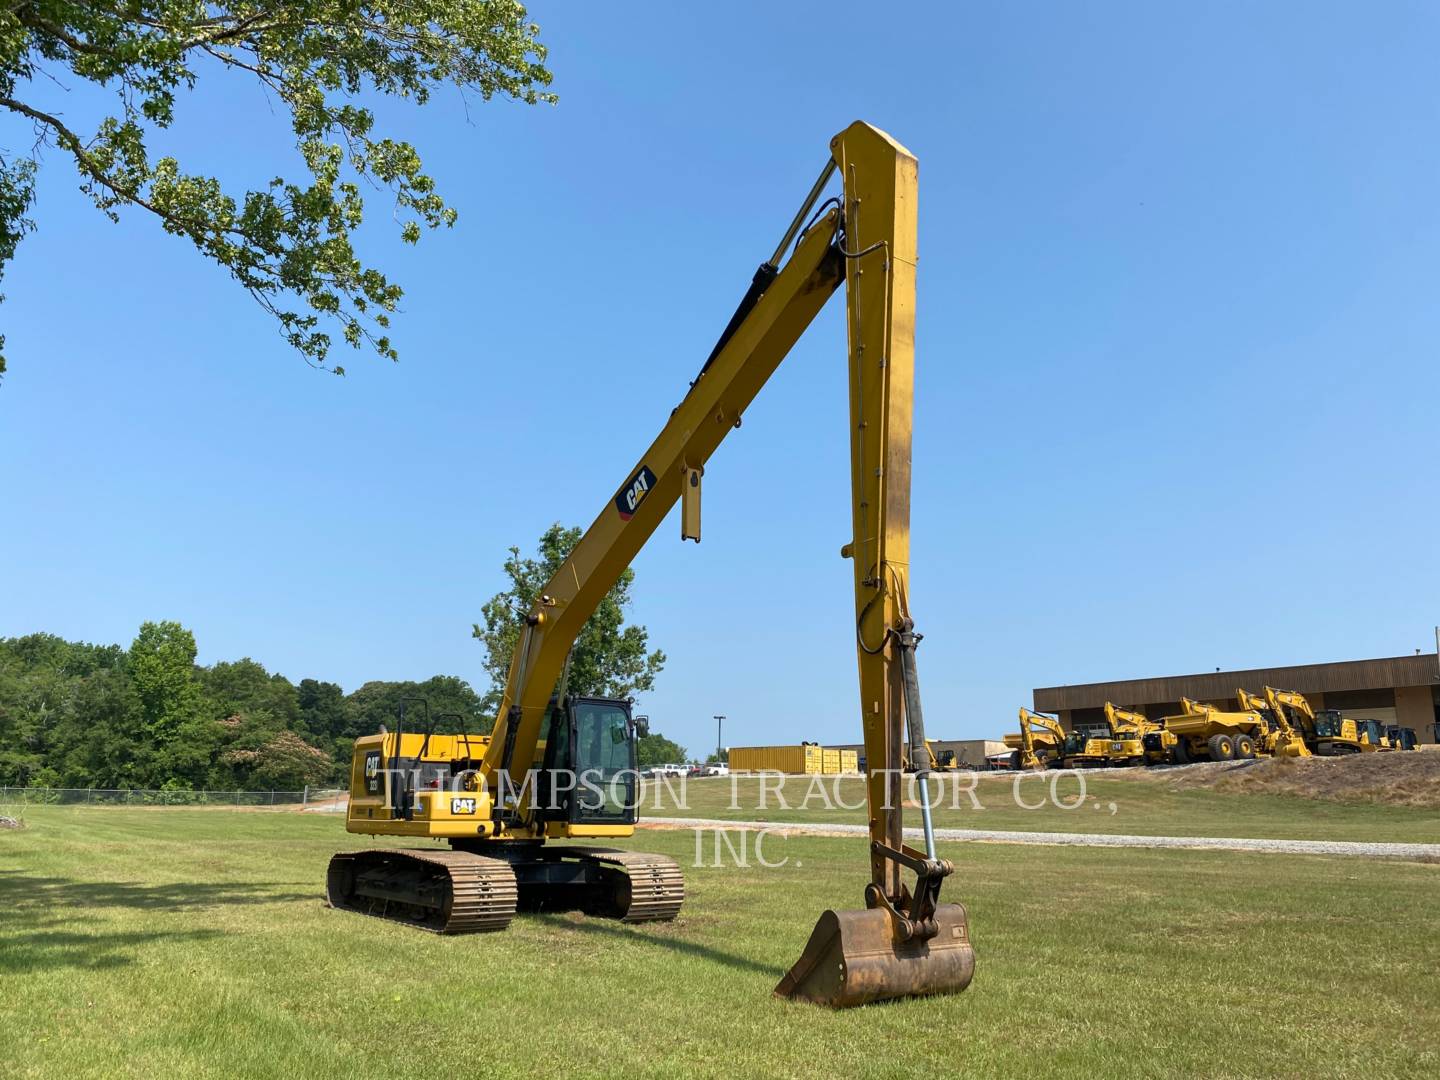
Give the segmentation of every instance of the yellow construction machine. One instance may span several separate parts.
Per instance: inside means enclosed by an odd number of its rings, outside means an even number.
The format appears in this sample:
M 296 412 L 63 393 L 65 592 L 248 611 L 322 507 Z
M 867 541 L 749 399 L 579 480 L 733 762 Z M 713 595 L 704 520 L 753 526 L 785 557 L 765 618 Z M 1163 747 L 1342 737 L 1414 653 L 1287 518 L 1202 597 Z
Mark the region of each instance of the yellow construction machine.
M 963 761 L 953 749 L 945 748 L 936 749 L 937 740 L 926 740 L 926 746 L 930 768 L 934 772 L 943 772 L 958 771 L 965 766 Z
M 837 1006 L 965 989 L 975 970 L 966 909 L 940 900 L 941 885 L 955 867 L 936 852 L 927 782 L 929 770 L 915 656 L 921 638 L 912 619 L 908 576 L 917 217 L 917 159 L 885 133 L 858 121 L 833 138 L 823 170 L 771 257 L 761 264 L 741 302 L 680 403 L 527 613 L 491 736 L 402 729 L 359 739 L 355 745 L 347 830 L 409 839 L 449 841 L 449 848 L 383 849 L 336 855 L 328 874 L 331 904 L 444 932 L 502 929 L 518 908 L 574 906 L 632 921 L 674 917 L 684 896 L 679 868 L 669 858 L 559 841 L 628 838 L 635 827 L 635 721 L 628 702 L 567 695 L 563 676 L 573 643 L 595 608 L 678 500 L 682 539 L 700 540 L 700 485 L 706 463 L 831 295 L 844 284 L 847 306 L 852 534 L 840 553 L 851 561 L 870 830 L 865 910 L 824 912 L 799 959 L 776 988 L 779 995 Z M 904 843 L 902 762 L 906 746 L 918 772 L 923 851 Z M 837 173 L 841 191 L 822 198 Z
M 1143 713 L 1121 708 L 1107 701 L 1104 706 L 1104 712 L 1110 735 L 1102 747 L 1097 748 L 1099 763 L 1110 766 L 1128 766 L 1145 764 L 1147 756 L 1144 738 L 1148 732 L 1159 727 L 1148 720 Z M 1088 756 L 1091 752 L 1091 748 L 1087 746 L 1086 751 Z
M 1311 755 L 1301 733 L 1291 726 L 1283 712 L 1278 714 L 1271 708 L 1267 698 L 1247 692 L 1242 688 L 1237 688 L 1236 699 L 1241 711 L 1253 713 L 1264 721 L 1266 728 L 1256 736 L 1256 753 L 1280 757 L 1305 757 Z
M 1006 734 L 1003 741 L 1012 748 L 1012 769 L 1037 769 L 1050 767 L 1087 768 L 1143 764 L 1145 756 L 1141 729 L 1132 722 L 1131 717 L 1145 718 L 1105 703 L 1105 724 L 1079 725 L 1067 733 L 1055 718 L 1020 708 L 1020 734 Z
M 1398 741 L 1392 741 L 1390 730 L 1375 719 L 1357 719 L 1351 721 L 1355 726 L 1362 752 L 1389 752 L 1399 749 Z M 1323 715 L 1326 710 L 1321 710 L 1317 717 Z
M 1417 734 L 1413 728 L 1403 727 L 1397 724 L 1386 725 L 1386 735 L 1393 749 L 1403 751 L 1414 751 L 1419 749 Z
M 955 751 L 947 748 L 936 749 L 937 740 L 926 739 L 926 759 L 930 772 L 947 772 L 960 770 L 963 766 Z M 911 758 L 909 745 L 902 747 L 902 770 L 907 773 L 915 773 L 919 771 L 916 760 Z
M 1069 737 L 1056 718 L 1019 707 L 1019 734 L 1004 734 L 1003 739 L 1006 745 L 1012 748 L 1011 767 L 1017 770 L 1032 770 L 1058 766 L 1063 763 Z
M 1279 690 L 1266 686 L 1264 692 L 1272 714 L 1299 733 L 1309 752 L 1321 756 L 1337 756 L 1361 753 L 1366 749 L 1355 721 L 1344 717 L 1337 710 L 1323 710 L 1316 712 L 1300 692 Z
M 1172 760 L 1179 765 L 1206 760 L 1214 761 L 1247 760 L 1263 752 L 1264 739 L 1269 729 L 1267 721 L 1255 712 L 1226 712 L 1214 706 L 1186 698 L 1181 698 L 1182 714 L 1162 718 L 1160 722 L 1173 741 L 1170 747 Z

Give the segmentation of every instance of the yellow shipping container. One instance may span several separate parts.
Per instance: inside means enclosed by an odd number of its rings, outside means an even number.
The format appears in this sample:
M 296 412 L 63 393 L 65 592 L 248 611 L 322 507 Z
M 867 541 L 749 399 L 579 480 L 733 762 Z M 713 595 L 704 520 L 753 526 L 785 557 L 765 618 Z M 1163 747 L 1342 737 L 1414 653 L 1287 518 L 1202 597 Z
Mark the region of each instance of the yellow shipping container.
M 823 752 L 823 772 L 826 774 L 838 774 L 841 770 L 841 751 L 837 749 L 825 749 Z
M 730 747 L 728 760 L 729 768 L 736 772 L 768 771 L 795 774 L 820 773 L 824 771 L 824 751 L 814 743 L 788 746 L 748 747 Z
M 843 773 L 855 773 L 859 772 L 858 759 L 858 752 L 854 750 L 842 750 L 840 771 Z

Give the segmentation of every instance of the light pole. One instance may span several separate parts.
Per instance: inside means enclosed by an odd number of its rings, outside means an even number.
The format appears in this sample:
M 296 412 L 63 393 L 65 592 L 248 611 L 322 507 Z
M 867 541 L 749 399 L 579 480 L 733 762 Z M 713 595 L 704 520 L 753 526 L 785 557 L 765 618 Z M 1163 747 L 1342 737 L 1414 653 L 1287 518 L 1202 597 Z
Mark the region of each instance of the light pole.
M 713 718 L 717 723 L 717 745 L 716 754 L 717 758 L 723 758 L 724 754 L 723 731 L 723 723 L 726 718 L 726 715 L 714 715 Z

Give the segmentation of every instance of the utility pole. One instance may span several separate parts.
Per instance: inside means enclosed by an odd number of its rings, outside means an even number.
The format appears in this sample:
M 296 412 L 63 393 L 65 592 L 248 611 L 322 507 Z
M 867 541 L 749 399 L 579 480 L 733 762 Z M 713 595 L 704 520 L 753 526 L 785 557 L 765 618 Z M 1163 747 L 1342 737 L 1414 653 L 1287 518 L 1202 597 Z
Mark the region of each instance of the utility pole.
M 717 745 L 716 752 L 717 758 L 724 758 L 723 730 L 723 723 L 726 718 L 726 715 L 714 715 L 713 718 L 717 723 Z M 1440 628 L 1437 628 L 1437 640 L 1440 640 Z

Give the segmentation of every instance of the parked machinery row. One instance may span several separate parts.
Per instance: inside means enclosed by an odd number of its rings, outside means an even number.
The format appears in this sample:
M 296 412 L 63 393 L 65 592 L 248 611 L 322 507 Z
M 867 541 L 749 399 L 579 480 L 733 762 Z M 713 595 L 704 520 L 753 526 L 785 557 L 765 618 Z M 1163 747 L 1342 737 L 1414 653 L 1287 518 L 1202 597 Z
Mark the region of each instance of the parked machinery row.
M 1181 701 L 1181 713 L 1152 720 L 1141 713 L 1106 703 L 1104 723 L 1082 724 L 1067 733 L 1057 719 L 1022 707 L 1019 711 L 1019 733 L 1004 735 L 1014 769 L 1106 767 L 1237 760 L 1266 756 L 1303 757 L 1313 755 L 1328 756 L 1418 749 L 1415 730 L 1368 719 L 1347 718 L 1334 709 L 1314 710 L 1301 693 L 1266 687 L 1262 696 L 1237 689 L 1235 712 L 1186 698 Z

